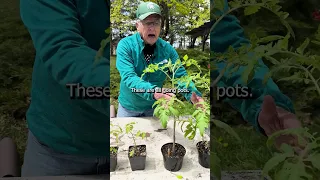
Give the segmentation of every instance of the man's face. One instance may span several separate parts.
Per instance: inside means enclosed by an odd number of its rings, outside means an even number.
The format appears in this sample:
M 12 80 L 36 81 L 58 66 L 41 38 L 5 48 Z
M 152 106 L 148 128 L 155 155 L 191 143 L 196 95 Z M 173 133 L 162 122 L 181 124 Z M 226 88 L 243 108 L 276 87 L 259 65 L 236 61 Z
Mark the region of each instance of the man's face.
M 154 14 L 149 16 L 143 20 L 137 23 L 136 26 L 138 31 L 141 35 L 143 39 L 146 44 L 153 45 L 157 40 L 160 34 L 161 26 L 161 19 L 159 15 L 156 15 Z

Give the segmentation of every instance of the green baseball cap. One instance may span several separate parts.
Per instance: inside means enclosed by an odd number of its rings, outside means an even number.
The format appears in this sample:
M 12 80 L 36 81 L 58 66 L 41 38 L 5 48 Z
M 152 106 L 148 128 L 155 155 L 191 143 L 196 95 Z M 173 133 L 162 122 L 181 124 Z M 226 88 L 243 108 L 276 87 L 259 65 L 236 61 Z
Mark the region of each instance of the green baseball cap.
M 152 14 L 157 14 L 161 16 L 162 16 L 161 13 L 160 7 L 156 3 L 150 2 L 141 2 L 137 9 L 136 14 L 137 18 L 141 20 L 145 19 L 147 17 Z

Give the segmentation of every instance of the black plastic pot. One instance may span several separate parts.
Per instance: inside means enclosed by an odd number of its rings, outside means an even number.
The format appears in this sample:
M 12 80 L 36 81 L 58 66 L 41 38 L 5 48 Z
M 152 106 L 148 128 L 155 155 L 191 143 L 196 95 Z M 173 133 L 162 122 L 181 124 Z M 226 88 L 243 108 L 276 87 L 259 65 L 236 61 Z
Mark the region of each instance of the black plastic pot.
M 118 148 L 120 147 L 113 147 L 116 149 L 116 153 L 110 152 L 110 172 L 114 172 L 117 166 L 117 160 Z
M 140 153 L 143 153 L 136 156 L 130 157 L 130 153 L 131 149 L 135 148 L 133 147 L 135 146 L 129 146 L 128 156 L 130 164 L 132 171 L 140 170 L 144 170 L 145 169 L 146 157 L 147 154 L 146 149 L 146 145 L 136 145 L 137 149 L 141 150 Z
M 175 143 L 175 149 L 174 156 L 170 155 L 169 157 L 168 152 L 168 148 L 172 149 L 173 145 L 173 143 L 165 143 L 161 148 L 162 156 L 163 154 L 164 167 L 169 171 L 175 172 L 180 170 L 182 167 L 184 157 L 186 153 L 186 149 L 181 145 L 177 143 Z
M 201 141 L 196 144 L 196 145 L 198 152 L 198 161 L 201 166 L 205 168 L 209 168 L 210 166 L 210 146 L 206 149 L 204 148 L 206 141 Z M 209 141 L 208 143 L 210 143 Z

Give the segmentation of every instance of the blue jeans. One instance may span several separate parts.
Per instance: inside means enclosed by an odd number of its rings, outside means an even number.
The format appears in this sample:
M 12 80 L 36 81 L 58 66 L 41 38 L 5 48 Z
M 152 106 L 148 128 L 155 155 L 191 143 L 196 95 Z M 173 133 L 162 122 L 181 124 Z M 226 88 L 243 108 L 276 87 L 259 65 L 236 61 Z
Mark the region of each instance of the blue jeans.
M 30 130 L 29 132 L 27 142 L 26 150 L 24 156 L 24 164 L 23 162 L 21 177 L 42 176 L 53 176 L 76 175 L 88 175 L 109 174 L 110 170 L 109 163 L 109 157 L 84 157 L 72 155 L 64 154 L 53 150 L 47 146 L 39 142 Z
M 119 103 L 118 104 L 118 108 L 117 117 L 153 117 L 153 115 L 154 109 L 150 109 L 145 111 L 138 112 L 140 111 L 132 111 L 125 108 Z

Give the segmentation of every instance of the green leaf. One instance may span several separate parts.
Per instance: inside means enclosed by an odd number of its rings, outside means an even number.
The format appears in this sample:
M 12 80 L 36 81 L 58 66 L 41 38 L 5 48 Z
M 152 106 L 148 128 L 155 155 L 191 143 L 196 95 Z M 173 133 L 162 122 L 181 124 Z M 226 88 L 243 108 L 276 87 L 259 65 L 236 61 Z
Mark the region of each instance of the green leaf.
M 159 118 L 161 122 L 162 127 L 165 128 L 167 127 L 168 119 L 169 121 L 169 116 L 167 116 L 165 112 L 164 110 L 162 114 L 160 114 Z
M 185 138 L 194 130 L 190 129 L 187 129 L 185 132 L 184 136 Z
M 274 145 L 274 143 L 277 138 L 278 137 L 282 135 L 286 135 L 293 134 L 297 135 L 303 133 L 301 132 L 305 132 L 305 129 L 303 128 L 296 128 L 292 129 L 287 129 L 278 131 L 274 133 L 270 136 L 268 138 L 266 144 L 268 148 L 269 148 Z
M 253 5 L 251 6 L 247 6 L 244 10 L 245 17 L 246 16 L 251 15 L 257 13 L 261 7 L 259 6 Z
M 291 173 L 290 170 L 292 169 L 288 166 L 291 166 L 291 163 L 289 163 L 286 161 L 285 161 L 283 166 L 282 167 L 275 175 L 275 179 L 280 180 L 284 180 L 288 179 L 289 180 L 289 177 Z
M 280 62 L 274 58 L 270 56 L 265 56 L 265 58 L 275 65 L 279 64 Z
M 277 49 L 286 50 L 288 50 L 288 46 L 290 35 L 291 34 L 287 34 L 282 40 L 279 40 L 275 46 Z
M 295 154 L 294 153 L 294 149 L 292 147 L 287 144 L 283 143 L 283 145 L 282 143 L 280 149 L 285 153 Z
M 236 8 L 240 6 L 241 6 L 241 1 L 230 1 L 229 3 L 228 1 L 230 8 Z
M 290 153 L 286 153 L 284 154 L 280 154 L 282 155 L 275 156 L 268 160 L 266 164 L 264 165 L 263 172 L 264 175 L 268 175 L 270 171 L 282 162 L 286 160 L 286 158 L 290 157 L 293 155 Z
M 241 140 L 238 134 L 234 131 L 232 127 L 231 127 L 227 124 L 223 122 L 218 120 L 214 120 L 213 122 L 215 126 L 216 126 L 223 129 L 228 133 L 233 136 L 239 141 L 237 142 L 241 142 Z
M 211 152 L 210 161 L 210 172 L 212 172 L 215 177 L 219 180 L 221 180 L 222 176 L 221 173 L 221 161 L 220 159 L 215 152 Z
M 109 28 L 105 30 L 106 35 L 107 34 L 110 34 L 111 32 L 111 28 Z
M 261 43 L 270 43 L 268 42 L 279 40 L 284 38 L 284 36 L 275 35 L 271 35 L 269 36 L 265 36 L 267 37 L 260 38 L 258 42 Z
M 169 109 L 171 113 L 175 116 L 179 116 L 179 111 L 178 111 L 171 106 L 170 105 Z
M 306 172 L 305 164 L 302 161 L 298 161 L 293 163 L 286 161 L 285 162 L 281 168 L 284 171 L 279 171 L 276 176 L 280 178 L 281 178 L 287 177 L 284 179 L 293 180 L 301 180 L 306 178 L 307 179 L 312 179 L 312 176 Z M 278 179 L 280 180 L 282 179 Z
M 306 49 L 310 42 L 310 39 L 308 38 L 306 38 L 304 42 L 297 48 L 297 52 L 302 55 L 303 54 L 304 54 L 305 49 Z
M 320 41 L 312 40 L 311 42 L 317 45 L 320 45 Z
M 221 11 L 223 11 L 225 6 L 225 0 L 215 0 L 214 3 L 213 8 L 217 9 Z
M 209 119 L 207 119 L 204 115 L 203 117 L 197 120 L 197 127 L 199 130 L 201 136 L 203 136 L 206 128 L 209 126 Z
M 130 152 L 129 156 L 130 155 L 131 158 L 134 154 L 134 150 L 133 148 Z
M 308 159 L 312 164 L 313 166 L 314 167 L 320 171 L 320 154 L 318 153 L 319 154 L 314 154 L 309 156 Z
M 188 60 L 188 55 L 186 55 L 182 58 L 186 61 Z
M 254 66 L 254 62 L 252 61 L 250 61 L 248 65 L 246 67 L 244 71 L 241 76 L 242 76 L 241 78 L 245 84 L 249 84 L 248 83 L 253 77 L 255 72 L 253 71 L 255 71 Z
M 183 176 L 179 175 L 177 175 L 175 176 L 179 179 L 183 179 Z

